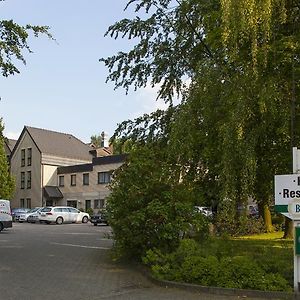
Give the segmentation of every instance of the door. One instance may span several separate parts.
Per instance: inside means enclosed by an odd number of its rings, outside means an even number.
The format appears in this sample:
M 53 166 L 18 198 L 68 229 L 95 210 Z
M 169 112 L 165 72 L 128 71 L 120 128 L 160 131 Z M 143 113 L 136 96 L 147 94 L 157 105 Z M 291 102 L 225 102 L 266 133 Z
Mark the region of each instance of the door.
M 80 220 L 78 220 L 80 213 L 80 211 L 75 208 L 71 207 L 69 208 L 68 208 L 70 212 L 69 213 L 70 221 L 73 222 L 77 222 Z

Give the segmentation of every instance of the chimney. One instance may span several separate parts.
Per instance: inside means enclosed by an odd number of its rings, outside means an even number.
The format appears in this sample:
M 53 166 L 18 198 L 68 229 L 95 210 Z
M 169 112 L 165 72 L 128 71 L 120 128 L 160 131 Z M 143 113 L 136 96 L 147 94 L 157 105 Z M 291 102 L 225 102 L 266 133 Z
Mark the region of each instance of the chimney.
M 101 134 L 101 147 L 109 147 L 109 142 L 108 135 L 103 131 Z

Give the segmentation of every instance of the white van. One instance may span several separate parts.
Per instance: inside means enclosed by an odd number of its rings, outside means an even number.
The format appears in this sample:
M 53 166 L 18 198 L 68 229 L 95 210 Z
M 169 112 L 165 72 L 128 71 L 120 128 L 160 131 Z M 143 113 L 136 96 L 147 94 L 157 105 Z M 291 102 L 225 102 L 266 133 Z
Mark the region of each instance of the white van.
M 4 228 L 8 228 L 12 227 L 12 218 L 10 205 L 10 201 L 6 200 L 0 199 L 0 233 Z

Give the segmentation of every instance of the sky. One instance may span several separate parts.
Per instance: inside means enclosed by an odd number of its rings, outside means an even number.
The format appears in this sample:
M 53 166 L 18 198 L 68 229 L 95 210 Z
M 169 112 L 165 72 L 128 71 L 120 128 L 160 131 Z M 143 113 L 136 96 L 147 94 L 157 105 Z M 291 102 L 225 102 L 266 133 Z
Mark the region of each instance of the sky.
M 116 40 L 103 36 L 108 27 L 121 19 L 134 17 L 133 8 L 123 11 L 128 0 L 91 0 L 85 1 L 73 0 L 6 0 L 0 3 L 0 19 L 13 19 L 17 24 L 47 25 L 56 41 L 51 40 L 44 36 L 37 38 L 30 38 L 29 45 L 33 53 L 24 53 L 26 65 L 16 62 L 21 73 L 6 77 L 0 76 L 0 116 L 5 126 L 4 134 L 9 138 L 17 139 L 25 125 L 71 134 L 85 142 L 89 142 L 92 135 L 99 134 L 104 130 L 110 137 L 114 132 L 118 123 L 164 107 L 164 103 L 156 101 L 156 89 L 149 87 L 134 92 L 133 88 L 127 96 L 124 89 L 114 90 L 114 83 L 105 83 L 108 71 L 104 64 L 99 62 L 99 58 L 111 56 L 122 50 L 129 50 L 133 44 L 125 38 Z

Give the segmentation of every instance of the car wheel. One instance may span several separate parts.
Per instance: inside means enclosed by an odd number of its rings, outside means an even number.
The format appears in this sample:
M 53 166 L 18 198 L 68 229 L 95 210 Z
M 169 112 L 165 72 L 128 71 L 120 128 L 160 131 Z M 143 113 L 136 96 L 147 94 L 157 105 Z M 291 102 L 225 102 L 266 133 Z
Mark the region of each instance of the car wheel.
M 3 229 L 3 225 L 4 224 L 0 223 L 0 233 Z
M 60 225 L 63 224 L 63 218 L 62 217 L 58 217 L 56 220 L 56 224 Z
M 82 223 L 87 223 L 88 221 L 88 217 L 84 216 L 82 219 Z
M 94 223 L 94 226 L 97 226 L 97 223 Z

